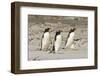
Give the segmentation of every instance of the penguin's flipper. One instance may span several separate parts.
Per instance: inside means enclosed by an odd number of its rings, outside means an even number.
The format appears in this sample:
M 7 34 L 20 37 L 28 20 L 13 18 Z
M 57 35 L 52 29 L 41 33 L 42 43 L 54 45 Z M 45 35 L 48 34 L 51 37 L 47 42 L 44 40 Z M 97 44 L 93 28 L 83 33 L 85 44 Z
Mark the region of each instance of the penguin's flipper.
M 40 50 L 42 50 L 42 40 L 44 36 L 45 35 L 42 35 L 40 43 Z
M 65 42 L 65 46 L 67 44 L 70 33 L 69 32 Z

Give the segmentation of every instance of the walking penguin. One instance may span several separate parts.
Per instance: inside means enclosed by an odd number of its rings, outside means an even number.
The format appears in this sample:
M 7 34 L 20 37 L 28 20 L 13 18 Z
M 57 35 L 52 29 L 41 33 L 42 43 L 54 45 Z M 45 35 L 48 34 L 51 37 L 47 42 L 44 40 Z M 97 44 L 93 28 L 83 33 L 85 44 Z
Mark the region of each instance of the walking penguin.
M 42 36 L 41 43 L 41 50 L 43 50 L 47 51 L 50 45 L 50 28 L 46 28 Z
M 74 40 L 75 32 L 76 28 L 71 28 L 68 34 L 67 38 L 65 42 L 65 48 L 68 48 L 73 44 Z
M 58 53 L 59 50 L 61 46 L 62 40 L 61 31 L 59 30 L 60 31 L 56 31 L 54 42 L 52 52 L 54 53 Z

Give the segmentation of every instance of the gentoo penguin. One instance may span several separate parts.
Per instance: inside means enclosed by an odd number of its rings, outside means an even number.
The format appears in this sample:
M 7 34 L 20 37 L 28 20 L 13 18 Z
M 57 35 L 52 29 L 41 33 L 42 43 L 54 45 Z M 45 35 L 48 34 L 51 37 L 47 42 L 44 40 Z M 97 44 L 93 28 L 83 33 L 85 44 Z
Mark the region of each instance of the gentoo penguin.
M 61 31 L 60 30 L 56 32 L 54 42 L 53 48 L 52 52 L 55 53 L 57 53 L 59 50 L 61 46 L 62 40 Z
M 65 44 L 65 48 L 68 48 L 73 44 L 74 40 L 75 32 L 76 28 L 71 28 L 68 34 Z
M 49 47 L 50 43 L 50 31 L 49 33 L 50 28 L 46 28 L 42 36 L 41 43 L 41 50 L 43 50 L 47 51 Z

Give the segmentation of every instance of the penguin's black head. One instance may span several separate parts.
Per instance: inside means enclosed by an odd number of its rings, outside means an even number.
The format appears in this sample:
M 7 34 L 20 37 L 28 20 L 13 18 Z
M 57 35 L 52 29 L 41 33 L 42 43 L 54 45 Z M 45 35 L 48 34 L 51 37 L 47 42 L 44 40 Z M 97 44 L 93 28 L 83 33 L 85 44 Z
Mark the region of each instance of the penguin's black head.
M 70 32 L 74 32 L 76 29 L 77 28 L 71 28 Z
M 57 35 L 61 34 L 61 30 L 60 30 L 56 32 L 56 36 Z
M 44 32 L 49 32 L 50 28 L 46 28 Z

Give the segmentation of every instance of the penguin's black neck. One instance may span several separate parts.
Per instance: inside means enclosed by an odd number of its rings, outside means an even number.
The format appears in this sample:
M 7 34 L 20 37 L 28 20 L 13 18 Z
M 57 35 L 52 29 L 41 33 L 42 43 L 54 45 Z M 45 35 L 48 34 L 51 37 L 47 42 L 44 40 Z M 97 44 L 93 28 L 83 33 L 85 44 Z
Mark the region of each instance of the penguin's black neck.
M 61 31 L 57 31 L 56 34 L 56 35 L 60 35 L 61 33 Z

